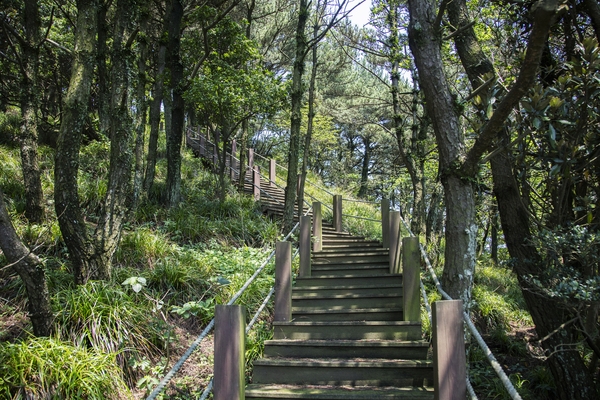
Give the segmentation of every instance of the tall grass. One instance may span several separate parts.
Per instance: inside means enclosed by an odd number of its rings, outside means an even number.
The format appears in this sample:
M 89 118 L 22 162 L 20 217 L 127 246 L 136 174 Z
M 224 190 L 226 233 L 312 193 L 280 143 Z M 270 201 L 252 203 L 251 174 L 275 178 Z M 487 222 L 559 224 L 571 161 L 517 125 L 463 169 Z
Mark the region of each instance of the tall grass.
M 109 282 L 95 281 L 59 292 L 54 299 L 54 307 L 56 315 L 55 325 L 58 336 L 61 340 L 70 342 L 80 348 L 91 348 L 99 352 L 116 355 L 116 362 L 123 371 L 126 381 L 132 385 L 138 373 L 129 365 L 130 360 L 143 357 L 157 358 L 160 349 L 165 347 L 165 328 L 159 319 L 153 313 L 152 304 L 141 295 L 127 293 Z
M 111 399 L 129 399 L 133 398 L 129 389 L 121 377 L 121 372 L 115 362 L 116 353 L 78 346 L 52 338 L 32 338 L 18 342 L 0 344 L 0 397 L 8 399 L 88 399 L 92 400 Z

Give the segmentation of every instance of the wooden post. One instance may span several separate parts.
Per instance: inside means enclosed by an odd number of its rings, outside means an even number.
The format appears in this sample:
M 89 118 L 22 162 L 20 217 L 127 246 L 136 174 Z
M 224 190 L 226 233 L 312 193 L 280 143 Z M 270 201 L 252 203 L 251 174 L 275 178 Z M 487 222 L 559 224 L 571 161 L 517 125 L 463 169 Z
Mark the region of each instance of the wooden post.
M 254 164 L 254 150 L 251 148 L 249 148 L 248 151 L 248 166 L 251 172 L 253 170 Z
M 214 358 L 214 365 L 213 388 L 214 400 L 243 400 L 245 397 L 245 378 L 244 374 L 245 364 L 244 360 L 245 348 L 245 330 L 246 312 L 245 307 L 238 305 L 216 305 L 215 310 Z
M 420 260 L 419 241 L 417 237 L 405 237 L 402 241 L 402 270 L 403 292 L 403 309 L 404 321 L 420 321 Z
M 235 139 L 233 139 L 231 144 L 230 163 L 230 178 L 233 182 L 236 176 L 236 171 L 237 167 L 236 163 L 235 156 L 237 152 L 237 143 Z
M 205 142 L 205 138 L 202 134 L 199 139 L 200 147 L 200 151 L 199 153 L 200 157 L 204 157 L 206 153 L 206 149 L 205 148 L 206 144 Z
M 341 232 L 342 230 L 342 195 L 334 195 L 333 200 L 333 226 L 336 232 Z
M 313 213 L 313 234 L 314 238 L 313 249 L 314 252 L 322 251 L 322 208 L 320 202 L 313 202 L 313 207 L 312 205 L 313 210 L 312 215 Z
M 274 159 L 270 159 L 269 162 L 269 174 L 270 186 L 275 186 L 276 182 L 276 162 Z
M 382 199 L 381 202 L 382 227 L 382 248 L 390 248 L 389 232 L 390 233 L 389 227 L 390 205 L 390 199 Z
M 462 300 L 451 300 L 433 302 L 432 315 L 433 341 L 433 352 L 435 400 L 464 400 L 466 396 L 466 361 L 464 335 L 463 308 Z
M 300 221 L 299 254 L 300 258 L 299 275 L 301 277 L 307 277 L 311 276 L 311 216 L 301 216 Z
M 253 194 L 254 198 L 256 201 L 260 200 L 261 195 L 260 190 L 260 171 L 259 166 L 254 166 L 252 177 L 253 189 Z
M 277 242 L 276 247 L 275 262 L 276 266 L 275 277 L 275 302 L 274 321 L 280 321 L 287 322 L 291 321 L 292 315 L 292 272 L 291 267 L 292 263 L 291 254 L 291 243 L 286 241 L 287 242 Z
M 398 255 L 400 252 L 400 213 L 397 211 L 390 211 L 389 222 L 389 272 L 393 274 L 400 274 L 400 261 Z

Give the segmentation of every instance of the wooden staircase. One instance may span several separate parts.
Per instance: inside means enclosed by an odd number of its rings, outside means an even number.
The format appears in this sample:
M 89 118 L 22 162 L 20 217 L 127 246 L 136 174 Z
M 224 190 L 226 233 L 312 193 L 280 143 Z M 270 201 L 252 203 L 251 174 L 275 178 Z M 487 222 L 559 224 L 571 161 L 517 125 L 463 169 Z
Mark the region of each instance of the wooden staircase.
M 332 228 L 323 226 L 322 251 L 312 253 L 311 276 L 296 278 L 292 294 L 292 320 L 288 322 L 274 322 L 274 339 L 265 342 L 264 358 L 254 361 L 252 381 L 245 389 L 246 399 L 372 399 L 433 399 L 433 363 L 427 359 L 429 344 L 421 339 L 421 321 L 403 321 L 402 275 L 389 273 L 389 251 L 379 243 L 336 231 Z M 263 180 L 260 186 L 270 194 L 261 198 L 264 212 L 273 216 L 282 214 L 283 192 Z

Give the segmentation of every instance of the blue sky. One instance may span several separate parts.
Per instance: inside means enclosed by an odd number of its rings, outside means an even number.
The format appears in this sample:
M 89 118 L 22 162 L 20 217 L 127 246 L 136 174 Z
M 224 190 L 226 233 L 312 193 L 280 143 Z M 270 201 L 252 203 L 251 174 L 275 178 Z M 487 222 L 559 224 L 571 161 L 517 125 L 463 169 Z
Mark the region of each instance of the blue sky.
M 371 0 L 365 0 L 362 4 L 355 9 L 350 16 L 351 21 L 355 24 L 362 27 L 368 22 L 370 10 Z M 351 1 L 349 6 L 350 8 L 360 0 Z

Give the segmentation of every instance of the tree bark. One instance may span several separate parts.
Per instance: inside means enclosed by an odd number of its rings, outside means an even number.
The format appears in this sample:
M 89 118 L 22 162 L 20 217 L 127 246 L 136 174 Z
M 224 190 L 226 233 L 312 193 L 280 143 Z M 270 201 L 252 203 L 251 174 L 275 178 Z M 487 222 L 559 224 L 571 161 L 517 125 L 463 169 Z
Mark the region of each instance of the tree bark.
M 459 173 L 458 167 L 465 154 L 464 138 L 459 127 L 459 123 L 448 83 L 444 71 L 441 55 L 440 34 L 434 23 L 436 15 L 433 1 L 409 0 L 410 14 L 409 41 L 421 81 L 421 87 L 425 94 L 428 115 L 432 120 L 439 151 L 441 179 L 444 190 L 444 198 L 447 212 L 446 217 L 446 228 L 445 265 L 442 277 L 442 283 L 446 291 L 454 298 L 463 300 L 466 308 L 470 306 L 476 251 L 475 199 L 471 181 Z
M 28 303 L 29 317 L 32 323 L 34 334 L 37 336 L 49 336 L 51 333 L 53 318 L 44 267 L 40 259 L 31 251 L 26 247 L 18 237 L 8 214 L 4 200 L 4 195 L 0 189 L 0 246 L 8 262 L 19 275 L 24 283 L 27 294 Z
M 147 67 L 148 51 L 147 34 L 139 41 L 138 76 L 136 94 L 136 111 L 135 132 L 136 136 L 135 143 L 135 160 L 133 190 L 133 208 L 136 209 L 138 205 L 143 192 L 144 164 L 144 139 L 147 120 L 148 104 L 148 100 L 146 95 L 147 77 Z M 150 16 L 148 12 L 143 12 L 141 19 L 141 29 L 145 34 L 148 30 Z
M 97 24 L 97 2 L 93 0 L 77 0 L 78 15 L 71 77 L 66 97 L 55 158 L 55 188 L 54 193 L 56 213 L 63 238 L 68 249 L 76 283 L 83 283 L 92 276 L 92 261 L 90 255 L 94 253 L 94 248 L 88 234 L 79 203 L 77 178 L 79 163 L 79 153 L 85 120 L 88 113 L 88 107 L 94 68 Z
M 126 47 L 126 29 L 132 18 L 134 5 L 132 0 L 117 0 L 116 15 L 117 15 L 113 39 L 111 81 L 112 86 L 110 107 L 111 111 L 110 132 L 110 159 L 107 192 L 95 234 L 95 243 L 94 270 L 90 272 L 93 279 L 109 279 L 112 271 L 112 258 L 120 240 L 123 223 L 128 210 L 127 200 L 131 193 L 133 146 L 133 123 L 130 111 L 129 92 L 130 87 L 129 74 L 133 57 L 131 49 Z
M 290 138 L 288 153 L 288 173 L 287 177 L 285 195 L 284 216 L 283 220 L 284 226 L 284 232 L 289 232 L 293 227 L 294 212 L 296 197 L 298 174 L 299 146 L 302 115 L 301 109 L 303 92 L 302 83 L 302 77 L 304 72 L 307 43 L 305 32 L 306 25 L 309 15 L 308 0 L 300 0 L 299 5 L 299 13 L 296 34 L 296 49 L 292 77 L 291 102 L 291 115 Z
M 21 84 L 21 98 L 20 102 L 22 121 L 20 132 L 20 143 L 22 170 L 24 182 L 26 204 L 25 215 L 30 222 L 38 223 L 43 220 L 45 212 L 43 202 L 43 194 L 41 180 L 41 173 L 38 160 L 38 150 L 39 74 L 39 50 L 41 38 L 41 21 L 39 13 L 39 6 L 37 0 L 25 0 L 24 20 L 25 36 L 24 40 L 19 42 L 21 46 L 22 77 Z
M 183 7 L 180 0 L 173 0 L 171 4 L 169 30 L 169 64 L 171 76 L 172 103 L 171 118 L 171 129 L 167 131 L 167 176 L 166 180 L 167 200 L 169 207 L 174 207 L 179 204 L 181 197 L 181 150 L 183 135 L 185 106 L 184 108 L 183 90 L 183 67 L 180 57 L 181 31 L 181 24 L 183 16 Z

